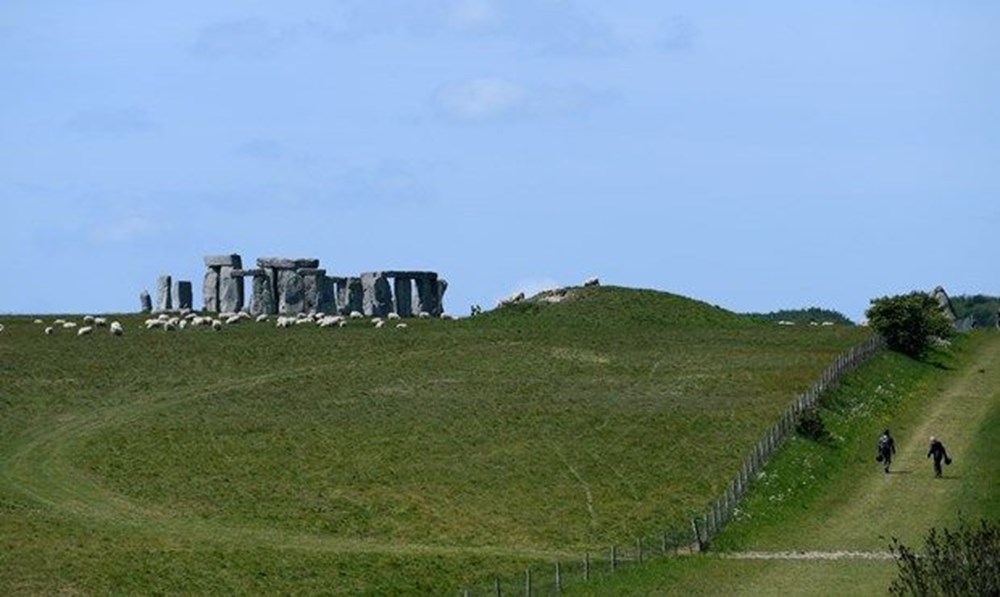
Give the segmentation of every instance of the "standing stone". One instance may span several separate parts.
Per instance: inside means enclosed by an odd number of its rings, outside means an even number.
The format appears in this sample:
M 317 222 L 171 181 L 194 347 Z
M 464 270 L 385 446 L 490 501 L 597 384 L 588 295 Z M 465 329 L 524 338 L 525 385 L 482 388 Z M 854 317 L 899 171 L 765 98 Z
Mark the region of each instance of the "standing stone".
M 363 289 L 360 279 L 356 277 L 335 277 L 330 279 L 336 284 L 336 294 L 337 312 L 342 315 L 348 315 L 351 311 L 363 312 Z
M 171 293 L 172 279 L 170 275 L 162 275 L 158 277 L 157 286 L 157 292 L 156 309 L 159 311 L 168 311 L 172 309 L 172 300 Z
M 395 312 L 401 317 L 412 317 L 413 313 L 413 304 L 412 279 L 406 276 L 398 275 L 394 279 L 394 288 Z
M 193 309 L 193 291 L 192 284 L 190 281 L 180 280 L 176 282 L 175 303 L 176 309 Z
M 203 285 L 203 310 L 207 312 L 219 312 L 219 273 L 217 269 L 210 269 L 205 273 Z
M 327 276 L 323 276 L 319 279 L 320 285 L 317 303 L 317 311 L 329 314 L 337 313 L 337 296 L 335 284 L 333 279 Z
M 430 272 L 415 278 L 417 293 L 416 309 L 418 313 L 425 312 L 432 315 L 440 313 L 440 308 L 438 304 L 438 298 L 440 290 L 438 284 L 437 273 Z
M 303 268 L 298 270 L 299 275 L 303 278 L 303 310 L 307 313 L 314 313 L 322 311 L 319 307 L 320 303 L 323 281 L 326 277 L 326 271 L 322 269 L 307 268 Z
M 219 266 L 219 311 L 229 313 L 234 313 L 243 309 L 245 298 L 244 282 L 242 276 L 232 276 L 233 271 L 242 269 L 242 261 L 239 255 L 234 254 L 229 256 L 229 265 Z
M 277 270 L 278 296 L 278 313 L 286 315 L 293 315 L 304 312 L 304 282 L 302 276 L 293 270 L 287 269 Z
M 363 289 L 363 313 L 367 316 L 386 316 L 392 309 L 392 294 L 388 279 L 384 276 L 382 272 L 368 272 L 361 275 L 361 281 Z
M 252 279 L 251 286 L 252 293 L 248 309 L 251 314 L 255 315 L 266 314 L 270 314 L 274 312 L 273 303 L 273 293 L 271 290 L 270 280 L 265 270 L 261 269 L 255 269 L 245 270 L 239 269 L 232 271 L 231 276 L 243 279 L 249 277 Z
M 443 301 L 444 295 L 448 287 L 448 282 L 442 278 L 438 278 L 437 283 L 436 311 L 432 313 L 432 315 L 439 316 L 444 313 L 444 305 Z
M 146 290 L 142 290 L 139 295 L 140 303 L 140 311 L 143 313 L 148 313 L 152 311 L 152 301 L 149 292 Z

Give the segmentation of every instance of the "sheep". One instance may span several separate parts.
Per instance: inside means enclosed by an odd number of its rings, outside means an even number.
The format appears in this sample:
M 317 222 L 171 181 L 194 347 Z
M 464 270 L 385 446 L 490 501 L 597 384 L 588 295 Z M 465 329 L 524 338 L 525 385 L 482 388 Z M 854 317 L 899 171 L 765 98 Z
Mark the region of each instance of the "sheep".
M 425 311 L 422 311 L 418 313 L 418 318 L 424 319 L 429 318 L 431 317 L 430 313 Z
M 450 314 L 445 313 L 441 313 L 440 318 L 443 320 L 454 320 L 454 316 Z
M 276 327 L 281 328 L 287 328 L 295 324 L 296 318 L 291 317 L 278 316 Z
M 56 319 L 55 321 L 54 319 L 53 325 L 60 326 L 62 326 L 65 322 L 65 320 L 63 319 Z
M 405 323 L 404 323 L 400 322 L 402 323 L 397 323 L 395 327 L 397 329 L 405 329 L 409 326 Z
M 376 320 L 374 327 L 377 328 L 381 328 L 384 326 L 385 322 L 381 320 L 377 321 Z
M 383 322 L 383 319 L 380 317 L 374 317 L 371 319 L 371 323 L 377 325 Z
M 0 324 L 0 332 L 3 332 L 4 331 L 4 327 L 3 324 Z
M 211 323 L 211 326 L 214 331 L 221 331 L 223 326 L 222 321 L 219 319 L 213 319 Z
M 162 324 L 163 330 L 169 332 L 176 331 L 178 325 L 174 322 L 169 320 Z
M 74 322 L 64 322 L 61 326 L 65 329 L 69 329 L 76 328 L 78 325 Z
M 196 318 L 200 317 L 199 316 L 198 314 L 187 309 L 183 310 L 182 309 L 183 317 L 188 320 L 192 321 Z M 188 311 L 185 314 L 184 311 Z
M 157 316 L 160 321 L 165 321 L 163 322 L 169 321 L 170 317 L 167 313 L 162 313 Z
M 44 323 L 42 319 L 34 319 L 33 322 L 35 324 L 42 324 Z
M 95 326 L 100 327 L 104 327 L 108 324 L 106 318 L 102 317 L 95 317 L 93 322 Z
M 241 321 L 241 317 L 238 315 L 234 315 L 229 317 L 225 320 L 226 325 L 231 325 L 239 323 Z
M 266 314 L 261 314 L 257 316 L 255 321 L 258 323 L 266 322 L 268 319 L 268 315 Z
M 82 336 L 91 334 L 93 330 L 93 327 L 89 326 L 82 326 L 84 327 L 80 327 L 77 331 L 77 336 Z
M 835 325 L 833 321 L 823 321 L 821 324 L 821 326 L 831 326 Z
M 44 333 L 47 335 L 51 335 L 54 333 L 54 329 L 52 326 L 48 326 L 44 329 Z
M 778 320 L 778 325 L 787 326 L 794 326 L 795 322 L 787 320 L 780 320 L 779 322 Z
M 147 330 L 150 330 L 161 326 L 163 322 L 161 320 L 154 318 L 144 320 L 144 324 Z
M 181 319 L 183 320 L 180 320 L 178 326 L 180 330 L 184 330 L 188 327 L 189 323 L 189 321 L 185 319 Z
M 252 317 L 250 313 L 246 311 L 241 311 L 237 313 L 237 315 L 240 319 L 244 319 L 248 320 L 252 319 Z
M 357 311 L 351 311 L 348 316 L 352 319 L 360 319 L 364 317 L 364 316 L 361 312 Z
M 88 325 L 92 325 L 93 324 L 95 319 L 94 316 L 90 315 L 84 315 L 83 320 L 84 324 Z
M 300 318 L 295 318 L 291 321 L 296 325 L 309 325 L 314 323 L 310 317 L 304 317 Z
M 124 332 L 122 325 L 117 321 L 111 322 L 109 330 L 112 335 L 117 336 L 122 336 Z
M 595 286 L 599 286 L 600 282 L 598 277 L 591 277 L 586 279 L 583 283 L 583 287 Z
M 192 310 L 189 308 L 182 308 L 179 313 L 180 317 L 185 318 L 189 318 L 190 315 L 192 315 Z
M 400 319 L 400 315 L 398 313 L 394 312 L 390 312 L 387 316 L 388 319 L 393 320 Z

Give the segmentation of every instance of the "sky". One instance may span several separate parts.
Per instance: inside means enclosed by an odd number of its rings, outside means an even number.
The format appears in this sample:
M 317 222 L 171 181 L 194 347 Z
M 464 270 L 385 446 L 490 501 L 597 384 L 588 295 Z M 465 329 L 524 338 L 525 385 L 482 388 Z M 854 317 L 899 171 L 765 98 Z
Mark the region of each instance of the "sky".
M 444 307 L 458 316 L 516 292 L 579 284 L 595 275 L 604 284 L 664 290 L 744 313 L 822 306 L 859 321 L 873 298 L 942 286 L 951 294 L 1000 294 L 996 255 L 1000 210 L 1000 5 L 994 1 L 686 2 L 663 0 L 375 0 L 174 2 L 7 0 L 0 5 L 0 246 L 6 268 L 0 284 L 0 313 L 136 312 L 140 290 L 154 292 L 157 275 L 192 280 L 199 305 L 204 255 L 238 253 L 249 267 L 261 256 L 316 257 L 332 276 L 393 269 L 434 270 L 449 281 Z

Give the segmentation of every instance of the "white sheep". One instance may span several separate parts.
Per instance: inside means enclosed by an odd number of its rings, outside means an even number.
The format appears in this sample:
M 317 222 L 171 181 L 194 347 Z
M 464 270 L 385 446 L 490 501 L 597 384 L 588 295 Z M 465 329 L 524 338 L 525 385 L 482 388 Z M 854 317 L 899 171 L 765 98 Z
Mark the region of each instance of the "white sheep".
M 108 324 L 106 318 L 102 317 L 95 317 L 93 322 L 95 326 L 100 327 L 104 327 Z
M 418 317 L 423 319 L 430 318 L 430 313 L 425 311 L 422 311 L 418 313 Z
M 383 319 L 380 317 L 373 317 L 370 322 L 376 325 L 383 322 Z
M 76 328 L 78 325 L 74 322 L 64 322 L 61 326 L 65 329 L 69 329 Z
M 377 328 L 382 328 L 385 324 L 385 322 L 381 320 L 379 320 L 375 322 L 374 327 Z
M 36 324 L 42 324 L 44 323 L 42 319 L 34 319 L 33 323 Z
M 162 324 L 163 330 L 169 332 L 177 330 L 177 325 L 175 322 L 168 320 Z
M 157 316 L 160 321 L 165 321 L 163 322 L 169 321 L 170 317 L 170 315 L 165 313 L 162 313 Z
M 387 316 L 388 319 L 393 320 L 400 319 L 400 315 L 398 313 L 394 312 L 390 312 Z
M 211 326 L 214 331 L 221 331 L 223 326 L 222 321 L 219 319 L 213 319 L 211 323 Z
M 454 320 L 454 316 L 450 314 L 445 313 L 441 313 L 440 318 L 443 320 Z
M 180 330 L 184 330 L 188 327 L 189 323 L 189 321 L 185 319 L 181 319 L 183 320 L 180 320 L 178 326 Z
M 52 326 L 48 326 L 44 329 L 44 333 L 47 335 L 51 335 L 54 333 L 54 329 Z
M 93 324 L 95 319 L 94 316 L 90 315 L 85 315 L 83 318 L 83 322 L 88 325 L 92 325 Z
M 3 324 L 0 324 L 0 332 L 3 332 L 4 331 L 4 327 Z
M 64 324 L 66 320 L 62 319 L 56 319 L 55 321 L 54 319 L 53 325 L 60 326 Z
M 109 330 L 112 335 L 117 336 L 122 336 L 124 332 L 122 325 L 117 321 L 111 322 Z
M 599 286 L 600 282 L 598 277 L 591 277 L 586 279 L 583 283 L 583 287 L 595 286 Z
M 360 319 L 364 317 L 364 316 L 361 312 L 357 311 L 351 311 L 348 316 L 352 319 Z
M 80 327 L 77 331 L 77 336 L 82 336 L 91 334 L 93 330 L 93 327 L 89 326 L 82 326 L 84 327 Z
M 266 314 L 261 314 L 257 316 L 255 321 L 258 323 L 266 322 L 268 319 L 268 315 Z
M 303 317 L 301 318 L 296 318 L 292 320 L 295 325 L 310 325 L 315 322 L 309 317 Z
M 291 317 L 278 316 L 276 327 L 281 328 L 288 328 L 296 322 L 296 318 Z
M 409 326 L 405 323 L 400 322 L 402 323 L 397 323 L 395 327 L 397 329 L 404 329 L 408 327 Z
M 226 318 L 225 322 L 227 325 L 231 325 L 239 323 L 241 321 L 241 317 L 238 315 L 233 315 L 227 318 Z

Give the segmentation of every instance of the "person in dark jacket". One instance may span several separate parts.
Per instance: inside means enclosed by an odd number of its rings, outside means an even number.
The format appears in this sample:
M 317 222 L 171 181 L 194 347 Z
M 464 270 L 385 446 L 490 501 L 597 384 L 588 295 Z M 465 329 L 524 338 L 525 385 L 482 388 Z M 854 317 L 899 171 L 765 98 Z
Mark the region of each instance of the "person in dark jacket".
M 889 473 L 890 466 L 892 458 L 895 453 L 895 444 L 889 430 L 885 429 L 878 439 L 877 444 L 877 455 L 876 460 L 882 463 L 884 468 L 884 473 Z
M 942 471 L 941 462 L 944 461 L 946 465 L 951 463 L 951 459 L 947 454 L 946 450 L 942 443 L 938 438 L 931 436 L 929 449 L 927 457 L 933 457 L 935 478 L 940 478 L 942 475 Z

